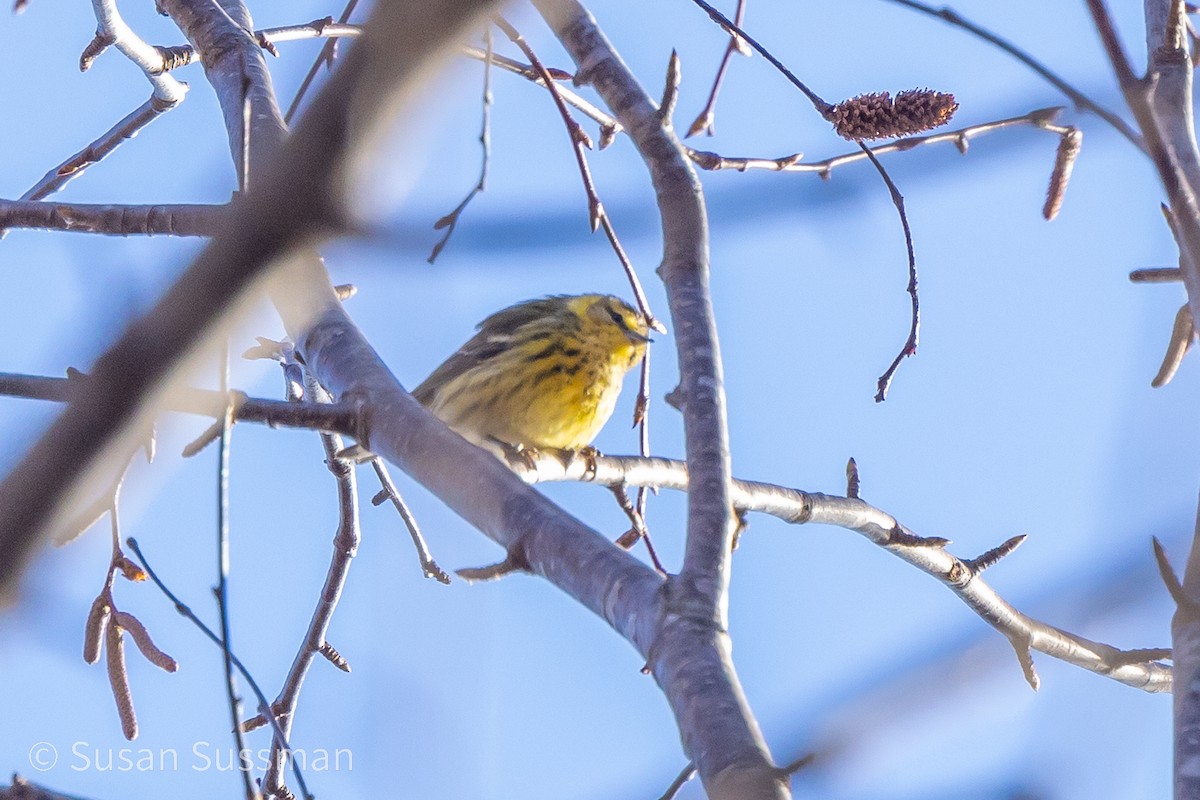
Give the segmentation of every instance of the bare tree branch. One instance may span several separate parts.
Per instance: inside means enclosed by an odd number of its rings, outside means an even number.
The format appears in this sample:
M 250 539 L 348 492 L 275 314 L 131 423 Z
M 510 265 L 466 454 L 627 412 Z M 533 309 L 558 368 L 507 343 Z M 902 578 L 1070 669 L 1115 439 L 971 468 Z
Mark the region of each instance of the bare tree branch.
M 135 137 L 144 127 L 180 102 L 182 97 L 169 101 L 162 98 L 156 93 L 101 136 L 83 149 L 49 171 L 42 179 L 18 198 L 23 201 L 39 200 L 62 189 L 67 183 L 84 172 L 87 168 L 100 161 L 125 142 Z
M 135 539 L 131 537 L 126 541 L 150 579 L 173 604 L 177 612 L 189 621 L 211 641 L 224 650 L 228 650 L 218 635 L 214 632 L 177 596 L 168 588 L 149 563 Z M 272 726 L 273 741 L 281 742 L 284 749 L 291 750 L 279 720 L 273 711 L 258 684 L 236 654 L 230 653 L 231 662 L 245 680 L 258 701 L 259 711 Z M 312 798 L 304 780 L 299 762 L 293 758 L 290 764 L 302 796 L 308 800 Z
M 358 67 L 341 71 L 351 87 L 363 79 L 363 91 L 369 91 L 373 123 L 356 127 L 351 141 L 344 126 L 354 95 L 348 91 L 327 101 L 344 112 L 333 116 L 317 114 L 288 141 L 295 149 L 272 164 L 270 155 L 283 136 L 281 119 L 269 99 L 270 82 L 257 44 L 245 30 L 240 30 L 255 52 L 230 48 L 230 36 L 204 60 L 219 97 L 232 100 L 232 110 L 224 105 L 232 150 L 240 153 L 243 77 L 249 71 L 255 131 L 251 133 L 251 160 L 267 179 L 255 182 L 255 197 L 238 196 L 230 215 L 241 222 L 216 238 L 150 313 L 136 322 L 94 365 L 92 390 L 72 404 L 0 486 L 0 592 L 8 590 L 57 514 L 70 514 L 63 506 L 85 476 L 104 472 L 105 454 L 128 450 L 122 443 L 139 430 L 179 364 L 256 280 L 298 243 L 309 242 L 330 229 L 330 203 L 344 195 L 330 185 L 345 178 L 357 145 L 370 138 L 422 77 L 425 70 L 489 4 L 483 0 L 470 3 L 444 1 L 415 7 L 387 4 L 376 10 L 381 41 L 372 41 L 369 32 L 351 54 Z M 192 42 L 209 30 L 237 28 L 226 13 L 213 14 L 213 6 L 178 0 L 162 4 L 184 25 Z M 343 315 L 323 273 L 312 263 L 301 269 L 307 276 L 278 289 L 285 301 L 314 296 Z M 325 180 L 314 180 L 312 164 L 328 164 Z M 294 326 L 301 315 L 293 310 L 286 316 Z
M 273 46 L 278 43 L 307 40 L 317 38 L 337 39 L 342 38 L 354 38 L 360 35 L 362 31 L 361 26 L 334 22 L 330 16 L 307 23 L 258 30 L 253 33 L 261 46 L 276 55 L 273 51 Z M 195 48 L 190 45 L 179 45 L 168 47 L 155 46 L 165 60 L 165 69 L 172 70 L 195 63 L 198 57 Z
M 966 126 L 955 130 L 926 135 L 901 138 L 887 144 L 871 147 L 872 152 L 877 156 L 895 152 L 903 152 L 922 146 L 945 142 L 953 143 L 960 152 L 966 153 L 970 139 L 1009 127 L 1029 125 L 1060 134 L 1070 129 L 1053 124 L 1062 110 L 1062 106 L 1033 110 L 1023 115 Z M 829 178 L 835 168 L 869 158 L 865 152 L 858 150 L 818 161 L 804 162 L 802 153 L 773 158 L 723 156 L 715 153 L 687 148 L 688 155 L 701 169 L 746 171 L 756 169 L 781 172 L 812 172 L 824 179 Z
M 337 483 L 339 523 L 333 542 L 331 561 L 305 636 L 273 707 L 280 718 L 285 735 L 289 736 L 295 719 L 301 688 L 314 659 L 327 647 L 326 636 L 347 579 L 351 562 L 356 554 L 361 537 L 357 484 L 354 466 L 351 462 L 336 455 L 344 446 L 342 438 L 335 434 L 320 434 L 326 462 Z M 273 744 L 268 770 L 263 780 L 264 790 L 269 794 L 276 794 L 280 788 L 285 757 L 277 739 Z M 313 381 L 308 386 L 310 398 L 317 402 L 330 402 L 331 398 Z
M 1187 50 L 1189 38 L 1183 35 L 1185 6 L 1180 0 L 1145 0 L 1144 7 L 1148 61 L 1145 76 L 1139 79 L 1133 71 L 1103 0 L 1087 0 L 1087 4 L 1124 96 L 1138 124 L 1167 195 L 1172 230 L 1180 249 L 1179 267 L 1187 292 L 1191 319 L 1200 319 L 1200 153 L 1195 136 L 1193 98 L 1193 65 Z M 1173 699 L 1175 746 L 1175 795 L 1180 798 L 1200 796 L 1200 775 L 1194 767 L 1200 735 L 1200 619 L 1180 606 L 1172 622 L 1173 648 L 1177 687 Z M 1183 594 L 1193 603 L 1200 595 L 1200 514 L 1199 510 L 1183 583 Z
M 91 0 L 98 24 L 96 37 L 86 50 L 80 64 L 81 70 L 86 71 L 97 54 L 107 46 L 113 45 L 140 69 L 154 88 L 154 95 L 163 105 L 173 106 L 181 102 L 187 90 L 187 86 L 165 72 L 165 64 L 161 54 L 157 49 L 143 40 L 125 23 L 116 6 L 116 0 Z
M 601 126 L 597 147 L 603 151 L 624 128 L 608 114 L 566 87 L 558 86 L 558 93 L 567 104 L 575 108 Z M 538 85 L 545 85 L 542 75 L 532 66 L 498 54 L 492 53 L 493 66 L 521 76 Z M 482 61 L 485 56 L 484 50 L 469 45 L 463 47 L 462 51 L 466 56 Z M 571 80 L 574 75 L 552 67 L 545 68 L 555 80 Z
M 236 391 L 230 396 L 217 391 L 198 389 L 183 389 L 172 394 L 167 410 L 212 417 L 221 420 L 227 406 L 232 406 L 235 420 L 265 424 L 271 427 L 297 428 L 346 434 L 352 434 L 358 427 L 356 411 L 347 404 L 293 403 L 248 397 Z M 70 378 L 62 378 L 0 373 L 0 396 L 5 396 L 65 402 L 78 402 L 89 393 L 90 378 L 75 371 Z
M 727 626 L 727 593 L 735 522 L 730 501 L 730 462 L 722 372 L 708 284 L 707 222 L 700 184 L 671 125 L 626 68 L 589 13 L 574 0 L 534 0 L 580 69 L 576 79 L 593 85 L 630 136 L 649 169 L 658 199 L 663 229 L 664 253 L 659 272 L 666 286 L 679 359 L 686 446 L 694 490 L 689 496 L 686 550 L 681 574 L 668 579 L 664 597 L 666 607 L 647 663 L 673 707 L 687 753 L 694 762 L 711 799 L 787 798 L 789 791 L 772 766 L 769 752 L 739 685 L 729 653 Z
M 34 229 L 127 236 L 134 235 L 212 236 L 218 231 L 226 207 L 194 204 L 132 205 L 66 204 L 62 203 L 0 200 L 0 232 L 15 229 Z
M 983 580 L 981 573 L 1018 546 L 1024 537 L 1015 537 L 974 559 L 960 559 L 945 550 L 946 540 L 919 536 L 886 512 L 856 497 L 842 497 L 787 488 L 773 484 L 734 479 L 731 498 L 737 509 L 768 514 L 791 524 L 827 524 L 859 533 L 877 546 L 943 583 L 983 620 L 1010 639 L 1026 639 L 1035 650 L 1132 687 L 1149 692 L 1171 692 L 1172 670 L 1153 661 L 1163 656 L 1160 650 L 1136 655 L 1137 661 L 1129 661 L 1128 655 L 1139 651 L 1120 649 L 1080 637 L 1031 618 L 1014 608 Z M 672 459 L 598 455 L 593 465 L 567 464 L 547 453 L 512 467 L 529 483 L 560 481 L 592 482 L 607 487 L 624 485 L 690 491 L 687 464 Z

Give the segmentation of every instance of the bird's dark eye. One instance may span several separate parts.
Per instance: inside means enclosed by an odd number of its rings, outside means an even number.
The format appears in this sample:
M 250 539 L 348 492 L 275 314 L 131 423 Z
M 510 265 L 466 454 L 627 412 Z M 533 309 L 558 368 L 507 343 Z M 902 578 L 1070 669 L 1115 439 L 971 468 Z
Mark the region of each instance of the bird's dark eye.
M 616 311 L 610 308 L 608 309 L 610 317 L 617 326 L 623 328 L 628 328 L 628 327 L 623 317 Z

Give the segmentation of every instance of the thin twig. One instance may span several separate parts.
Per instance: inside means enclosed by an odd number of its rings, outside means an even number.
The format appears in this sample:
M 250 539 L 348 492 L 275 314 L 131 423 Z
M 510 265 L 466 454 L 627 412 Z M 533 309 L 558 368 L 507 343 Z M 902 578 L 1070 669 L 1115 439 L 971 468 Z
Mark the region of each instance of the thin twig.
M 591 149 L 592 142 L 571 114 L 562 95 L 547 69 L 518 31 L 501 17 L 497 16 L 494 21 L 510 40 L 519 47 L 542 78 L 543 84 L 552 97 L 568 132 L 576 158 L 583 186 L 588 200 L 590 227 L 593 232 L 602 227 L 629 281 L 637 306 L 652 328 L 665 330 L 650 311 L 644 291 L 631 262 L 624 250 L 595 188 L 584 150 Z
M 1131 270 L 1129 277 L 1130 281 L 1136 283 L 1174 283 L 1182 281 L 1181 268 L 1175 267 L 1168 268 L 1146 268 Z
M 731 500 L 737 509 L 765 513 L 792 524 L 829 524 L 855 532 L 942 583 L 973 611 L 1008 638 L 1028 638 L 1033 649 L 1121 683 L 1150 692 L 1171 692 L 1171 668 L 1154 662 L 1127 663 L 1126 651 L 1080 637 L 1024 615 L 1007 602 L 978 574 L 965 567 L 964 562 L 947 551 L 945 538 L 918 536 L 886 512 L 858 499 L 798 490 L 767 483 L 733 479 Z M 550 454 L 539 454 L 528 462 L 511 467 L 525 482 L 581 481 L 608 487 L 620 484 L 689 491 L 687 463 L 663 458 L 598 455 L 588 463 L 566 463 Z
M 917 287 L 917 274 L 911 232 L 904 208 L 903 198 L 892 180 L 869 146 L 858 140 L 857 144 L 865 155 L 869 158 L 887 185 L 904 230 L 909 264 L 909 282 L 907 290 L 911 297 L 912 309 L 910 331 L 905 343 L 894 361 L 879 379 L 876 402 L 884 400 L 895 372 L 904 358 L 915 354 L 918 344 L 920 320 Z M 834 107 L 818 96 L 794 75 L 780 60 L 737 25 L 704 0 L 692 0 L 728 32 L 742 38 L 765 58 L 804 94 L 823 117 L 830 120 Z
M 887 172 L 872 150 L 860 141 L 859 145 L 867 155 L 886 184 L 903 228 L 907 254 L 909 280 L 906 290 L 911 299 L 910 329 L 906 341 L 893 361 L 878 380 L 875 401 L 880 403 L 885 400 L 893 378 L 901 362 L 906 358 L 915 354 L 918 348 L 920 324 L 920 311 L 917 270 L 911 230 L 905 211 L 904 198 Z
M 672 800 L 687 782 L 691 780 L 696 774 L 696 769 L 692 762 L 688 762 L 672 782 L 658 800 Z
M 318 38 L 334 39 L 341 38 L 354 38 L 362 34 L 362 26 L 334 22 L 330 16 L 307 23 L 256 30 L 253 35 L 265 49 L 272 50 L 274 44 Z M 164 58 L 166 70 L 173 70 L 195 63 L 199 56 L 190 44 L 166 47 L 156 46 Z
M 916 0 L 887 0 L 925 14 L 935 17 L 964 30 L 994 45 L 1023 63 L 1070 99 L 1076 108 L 1092 112 L 1105 121 L 1140 150 L 1145 150 L 1144 140 L 1131 126 L 1117 115 L 1086 96 L 1021 48 L 990 31 L 967 20 L 951 8 L 938 8 Z
M 443 584 L 449 584 L 450 580 L 449 576 L 435 561 L 421 532 L 415 517 L 401 496 L 383 460 L 375 456 L 370 462 L 377 475 L 382 487 L 372 502 L 377 505 L 386 500 L 390 500 L 402 519 L 417 551 L 421 567 L 425 577 L 434 579 Z
M 156 48 L 138 37 L 122 18 L 116 6 L 116 0 L 91 0 L 98 25 L 94 44 L 99 46 L 94 49 L 96 55 L 104 46 L 113 45 L 141 70 L 154 89 L 154 96 L 169 107 L 182 102 L 188 87 L 163 70 L 165 65 L 161 54 Z M 91 63 L 85 57 L 94 47 L 90 44 L 80 65 L 82 70 L 86 70 Z
M 230 622 L 228 603 L 229 543 L 229 475 L 234 408 L 231 401 L 221 418 L 220 446 L 217 462 L 217 558 L 218 578 L 215 594 L 217 605 L 226 692 L 236 753 L 246 752 L 241 722 L 241 701 L 237 691 L 232 660 Z M 229 346 L 227 340 L 222 347 L 220 367 L 220 391 L 228 396 L 230 363 Z M 249 770 L 241 769 L 246 800 L 255 800 L 255 789 Z
M 732 32 L 713 81 L 705 106 L 692 123 L 684 138 L 689 138 L 702 132 L 709 136 L 714 135 L 715 106 L 726 73 L 734 53 L 749 54 L 746 44 Z M 744 20 L 746 0 L 738 0 L 733 22 L 740 27 Z
M 133 138 L 145 127 L 163 113 L 175 107 L 179 101 L 167 102 L 154 93 L 148 100 L 87 146 L 47 172 L 45 176 L 19 197 L 20 201 L 36 201 L 62 189 L 68 182 L 82 174 L 88 167 L 99 162 L 125 142 Z M 4 234 L 4 228 L 0 226 L 0 235 Z
M 1063 107 L 1051 107 L 1032 111 L 1022 115 L 966 126 L 956 130 L 921 136 L 905 137 L 883 145 L 872 147 L 872 152 L 877 156 L 910 150 L 922 146 L 945 142 L 952 142 L 962 154 L 967 152 L 970 139 L 1009 127 L 1028 125 L 1061 135 L 1072 129 L 1054 124 Z M 783 172 L 814 172 L 824 179 L 829 178 L 832 170 L 843 165 L 867 159 L 867 154 L 860 150 L 813 162 L 802 162 L 803 153 L 799 153 L 772 159 L 749 157 L 729 157 L 710 152 L 687 148 L 688 155 L 701 169 L 710 170 L 731 169 L 741 171 L 756 169 Z
M 483 63 L 482 118 L 479 139 L 481 150 L 481 161 L 479 177 L 475 185 L 452 211 L 438 220 L 434 225 L 435 230 L 445 229 L 443 236 L 434 246 L 427 260 L 428 263 L 433 264 L 450 239 L 463 212 L 476 195 L 485 191 L 491 153 L 490 120 L 493 97 L 491 86 L 491 70 L 493 62 L 493 40 L 490 26 L 484 29 L 485 55 Z
M 279 694 L 272 707 L 282 720 L 284 733 L 290 733 L 296 715 L 301 689 L 314 660 L 327 646 L 326 637 L 348 576 L 348 572 L 361 540 L 361 533 L 356 476 L 353 464 L 336 456 L 344 445 L 341 435 L 321 433 L 320 437 L 327 467 L 337 482 L 339 520 L 329 567 L 306 633 Z M 274 741 L 263 783 L 264 789 L 272 795 L 282 789 L 281 772 L 285 761 L 292 758 L 290 751 L 281 748 L 280 743 Z M 328 403 L 332 399 L 310 375 L 306 383 L 308 396 L 317 402 Z
M 634 424 L 639 427 L 639 454 L 647 458 L 650 454 L 649 423 L 650 391 L 650 360 L 651 346 L 648 344 L 645 350 L 640 370 L 639 388 L 635 404 Z M 638 487 L 635 505 L 636 518 L 641 522 L 641 536 L 645 541 L 647 551 L 656 567 L 662 573 L 667 573 L 658 557 L 651 540 L 646 518 L 649 490 L 645 487 Z
M 603 150 L 615 139 L 616 135 L 625 129 L 611 116 L 573 91 L 560 85 L 558 90 L 564 101 L 597 123 L 600 129 L 597 145 L 598 149 Z M 511 73 L 519 75 L 540 86 L 544 86 L 545 82 L 540 73 L 533 67 L 497 53 L 492 53 L 492 65 Z M 465 56 L 482 61 L 486 55 L 484 50 L 469 45 L 462 47 L 462 52 Z M 574 78 L 572 74 L 560 69 L 547 66 L 547 70 L 556 81 L 568 81 Z
M 766 48 L 745 32 L 740 26 L 726 17 L 718 10 L 703 0 L 692 0 L 692 2 L 706 12 L 713 21 L 720 25 L 729 33 L 742 39 L 761 55 L 810 100 L 816 110 L 824 117 L 832 110 L 833 106 L 821 98 L 806 85 L 776 57 Z
M 312 85 L 322 65 L 332 66 L 337 50 L 337 38 L 330 38 L 324 45 L 302 82 L 284 116 L 285 125 L 290 125 L 305 95 Z M 349 0 L 338 19 L 339 24 L 347 23 L 359 0 Z
M 215 633 L 185 604 L 169 589 L 153 569 L 138 544 L 135 538 L 129 537 L 126 542 L 149 577 L 164 595 L 174 604 L 176 611 L 187 619 L 211 641 L 219 647 L 223 647 L 220 637 Z M 230 658 L 233 665 L 246 681 L 259 702 L 259 711 L 266 717 L 272 728 L 274 740 L 290 752 L 290 747 L 277 718 L 258 684 L 237 656 L 230 651 Z M 292 758 L 292 770 L 302 797 L 312 800 L 312 796 L 308 790 L 298 762 Z

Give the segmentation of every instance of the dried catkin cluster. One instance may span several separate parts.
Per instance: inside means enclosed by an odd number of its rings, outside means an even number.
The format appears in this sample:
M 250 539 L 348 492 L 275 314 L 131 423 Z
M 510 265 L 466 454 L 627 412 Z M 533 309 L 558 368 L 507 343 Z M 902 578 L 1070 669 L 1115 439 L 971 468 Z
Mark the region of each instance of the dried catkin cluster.
M 936 128 L 948 122 L 959 107 L 952 94 L 923 89 L 901 91 L 893 100 L 888 92 L 864 94 L 832 106 L 825 116 L 834 126 L 837 133 L 848 140 L 866 140 L 906 136 Z

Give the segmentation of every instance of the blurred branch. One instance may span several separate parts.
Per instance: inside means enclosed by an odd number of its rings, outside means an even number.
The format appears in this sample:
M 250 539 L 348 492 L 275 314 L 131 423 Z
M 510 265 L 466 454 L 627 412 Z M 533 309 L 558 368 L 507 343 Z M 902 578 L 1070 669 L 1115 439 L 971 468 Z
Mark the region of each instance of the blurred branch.
M 241 154 L 243 99 L 249 96 L 256 130 L 250 138 L 251 164 L 263 174 L 254 184 L 254 198 L 239 194 L 229 215 L 239 223 L 225 228 L 148 314 L 138 319 L 96 363 L 90 388 L 59 417 L 0 486 L 0 594 L 13 589 L 14 580 L 57 515 L 71 513 L 65 508 L 81 480 L 101 468 L 108 454 L 127 450 L 126 443 L 153 413 L 153 405 L 182 362 L 253 284 L 299 244 L 311 242 L 341 216 L 330 207 L 345 195 L 333 183 L 347 175 L 344 168 L 360 144 L 375 135 L 433 63 L 489 3 L 425 2 L 418 9 L 407 4 L 388 4 L 376 9 L 380 42 L 369 42 L 369 32 L 350 54 L 359 53 L 343 81 L 371 93 L 370 110 L 349 140 L 343 121 L 356 94 L 339 85 L 326 101 L 343 112 L 300 127 L 288 142 L 290 157 L 271 158 L 285 133 L 276 108 L 273 112 L 269 77 L 257 43 L 234 19 L 247 20 L 243 11 L 183 0 L 165 0 L 162 6 L 184 24 L 194 45 L 219 31 L 226 36 L 204 62 L 226 116 L 232 151 Z M 320 265 L 310 261 L 295 278 L 274 288 L 282 305 L 306 299 L 344 316 Z M 284 318 L 295 327 L 302 314 L 294 305 Z M 239 36 L 246 39 L 245 49 L 232 48 Z M 314 175 L 313 164 L 321 164 L 320 176 Z
M 14 772 L 12 776 L 12 783 L 8 786 L 0 786 L 0 800 L 85 800 L 81 796 L 62 794 L 31 782 Z
M 213 236 L 218 229 L 227 206 L 187 204 L 128 205 L 72 204 L 49 202 L 0 200 L 0 232 L 15 229 L 35 229 L 125 236 L 134 235 Z
M 767 483 L 733 480 L 731 501 L 738 509 L 765 513 L 792 524 L 828 524 L 856 532 L 885 550 L 940 581 L 981 618 L 1012 641 L 1024 641 L 1035 650 L 1146 692 L 1171 692 L 1172 669 L 1149 660 L 1131 664 L 1124 656 L 1129 652 L 1083 638 L 1038 621 L 1019 612 L 982 579 L 980 573 L 1020 544 L 1019 536 L 975 559 L 961 559 L 946 551 L 947 540 L 920 537 L 890 515 L 860 499 L 813 493 Z M 687 464 L 676 460 L 627 456 L 597 456 L 593 468 L 581 463 L 566 464 L 549 454 L 540 454 L 528 463 L 512 465 L 519 475 L 530 483 L 561 481 L 590 482 L 609 487 L 623 485 L 690 491 Z M 1162 652 L 1152 651 L 1155 658 Z
M 345 404 L 292 403 L 248 397 L 236 391 L 228 395 L 217 391 L 187 388 L 172 393 L 167 406 L 168 410 L 222 419 L 227 406 L 232 406 L 234 420 L 265 424 L 271 427 L 297 428 L 349 434 L 354 432 L 358 423 L 355 409 Z M 88 395 L 90 378 L 74 371 L 72 377 L 64 378 L 0 373 L 0 396 L 4 396 L 64 402 L 77 402 Z

